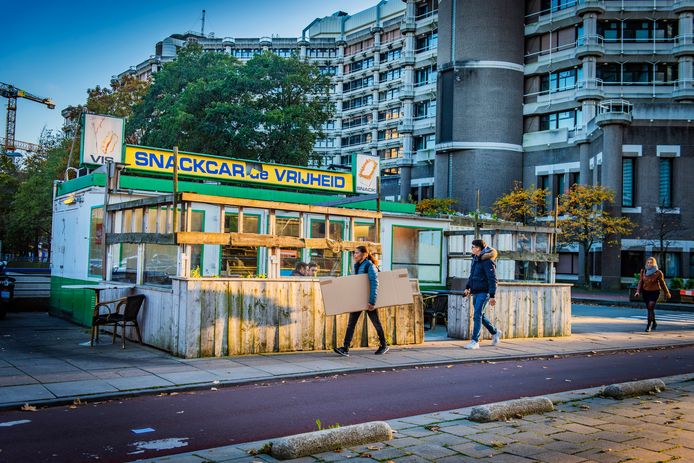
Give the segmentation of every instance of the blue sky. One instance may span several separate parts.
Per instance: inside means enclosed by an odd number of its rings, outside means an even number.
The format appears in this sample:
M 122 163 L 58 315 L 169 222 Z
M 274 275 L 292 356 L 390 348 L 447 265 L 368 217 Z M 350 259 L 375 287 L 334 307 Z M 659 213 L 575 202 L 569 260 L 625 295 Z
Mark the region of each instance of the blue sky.
M 60 1 L 14 1 L 3 4 L 4 40 L 0 41 L 0 81 L 11 84 L 42 97 L 52 97 L 57 107 L 52 111 L 42 105 L 22 99 L 18 100 L 16 139 L 36 143 L 43 128 L 58 129 L 62 126 L 61 108 L 85 102 L 87 88 L 108 85 L 111 77 L 153 55 L 155 43 L 171 34 L 200 29 L 201 10 L 207 10 L 205 32 L 214 32 L 216 36 L 245 37 L 268 36 L 272 34 L 295 37 L 314 19 L 342 10 L 352 14 L 376 4 L 378 0 L 187 0 L 121 0 L 116 2 Z M 0 128 L 4 137 L 7 99 L 0 98 Z

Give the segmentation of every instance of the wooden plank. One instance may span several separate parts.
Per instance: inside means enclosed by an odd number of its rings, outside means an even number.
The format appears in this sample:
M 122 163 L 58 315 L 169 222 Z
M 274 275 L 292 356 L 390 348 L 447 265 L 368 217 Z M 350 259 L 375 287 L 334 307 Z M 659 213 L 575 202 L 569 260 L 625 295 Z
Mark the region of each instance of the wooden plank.
M 141 243 L 154 244 L 171 245 L 175 244 L 174 238 L 174 234 L 146 233 L 106 233 L 106 244 L 110 245 L 122 243 L 132 243 L 137 244 Z
M 176 232 L 176 240 L 177 244 L 187 244 L 228 245 L 230 242 L 230 233 L 200 232 Z
M 108 205 L 106 209 L 109 212 L 121 211 L 127 209 L 131 209 L 173 204 L 173 194 L 167 194 L 167 195 L 163 195 L 118 203 Z
M 223 205 L 241 207 L 245 207 L 265 209 L 271 209 L 294 212 L 304 212 L 323 215 L 327 214 L 346 217 L 368 218 L 373 219 L 382 217 L 382 213 L 358 209 L 341 208 L 280 202 L 237 198 L 206 195 L 191 193 L 181 193 L 181 201 L 186 202 L 193 202 Z

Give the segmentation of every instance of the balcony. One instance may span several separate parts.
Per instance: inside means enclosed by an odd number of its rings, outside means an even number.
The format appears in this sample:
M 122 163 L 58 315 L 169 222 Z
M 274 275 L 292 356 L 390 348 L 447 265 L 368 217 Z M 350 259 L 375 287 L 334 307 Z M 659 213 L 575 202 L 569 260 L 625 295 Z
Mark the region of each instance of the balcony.
M 577 58 L 582 58 L 588 56 L 603 56 L 605 53 L 604 38 L 599 35 L 588 35 L 581 37 L 577 40 L 576 45 L 575 54 Z
M 579 0 L 576 9 L 576 15 L 583 15 L 589 13 L 603 14 L 605 11 L 605 0 Z
M 400 62 L 403 66 L 414 65 L 415 63 L 415 56 L 414 52 L 410 51 L 406 51 L 402 53 L 401 57 Z
M 438 23 L 438 9 L 420 15 L 415 18 L 416 28 L 420 31 L 429 27 L 435 27 Z
M 405 85 L 400 89 L 399 96 L 400 100 L 410 99 L 414 99 L 414 89 L 413 85 L 409 84 L 411 85 Z
M 435 153 L 435 149 L 432 148 L 428 149 L 424 149 L 416 151 L 414 158 L 415 163 L 429 163 L 434 161 L 436 152 Z
M 553 147 L 564 146 L 568 141 L 569 137 L 567 128 L 559 128 L 557 129 L 547 130 L 525 133 L 523 136 L 523 149 L 529 151 L 541 149 L 548 149 Z
M 409 18 L 408 18 L 402 22 L 400 26 L 400 29 L 402 34 L 413 33 L 416 31 L 416 24 L 414 20 Z
M 676 39 L 629 39 L 625 40 L 617 39 L 604 39 L 604 53 L 610 55 L 641 55 L 664 54 L 669 54 L 673 52 L 673 44 Z
M 575 94 L 575 99 L 580 102 L 587 100 L 602 100 L 604 97 L 603 83 L 602 79 L 590 78 L 578 82 Z
M 679 14 L 688 11 L 694 11 L 694 0 L 675 0 L 672 8 L 674 13 Z
M 674 43 L 673 54 L 676 56 L 690 55 L 694 55 L 694 34 L 684 34 L 676 37 Z
M 414 127 L 412 123 L 404 120 L 401 120 L 399 124 L 398 131 L 401 135 L 406 134 L 410 134 L 414 131 Z
M 595 120 L 600 127 L 610 124 L 616 124 L 627 125 L 631 123 L 632 117 L 633 105 L 627 101 L 622 99 L 617 99 L 613 100 L 606 100 L 598 104 L 598 113 Z
M 683 79 L 675 82 L 675 86 L 673 94 L 673 98 L 677 101 L 689 101 L 694 100 L 694 79 Z

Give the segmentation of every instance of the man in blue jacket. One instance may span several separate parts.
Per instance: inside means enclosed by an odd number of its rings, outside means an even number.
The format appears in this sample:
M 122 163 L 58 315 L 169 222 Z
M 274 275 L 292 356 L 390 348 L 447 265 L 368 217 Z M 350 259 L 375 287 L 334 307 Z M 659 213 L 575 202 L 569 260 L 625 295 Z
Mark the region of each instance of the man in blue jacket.
M 474 308 L 473 321 L 473 330 L 471 342 L 464 347 L 468 349 L 479 349 L 479 341 L 482 324 L 492 335 L 492 345 L 498 345 L 502 332 L 496 329 L 483 313 L 487 302 L 492 306 L 496 305 L 495 295 L 497 284 L 495 261 L 498 253 L 495 249 L 488 247 L 482 239 L 474 239 L 472 243 L 472 252 L 473 258 L 469 278 L 464 293 L 465 297 L 472 294 Z

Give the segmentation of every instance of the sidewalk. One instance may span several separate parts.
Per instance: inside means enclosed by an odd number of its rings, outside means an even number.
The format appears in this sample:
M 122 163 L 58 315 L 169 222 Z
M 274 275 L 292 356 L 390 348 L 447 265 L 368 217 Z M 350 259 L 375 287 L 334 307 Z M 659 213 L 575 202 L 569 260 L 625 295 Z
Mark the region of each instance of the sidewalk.
M 585 304 L 614 306 L 644 308 L 644 303 L 640 301 L 630 301 L 627 290 L 619 291 L 616 292 L 595 290 L 591 291 L 585 289 L 573 287 L 571 293 L 571 297 L 572 303 L 579 304 Z M 657 305 L 658 309 L 663 310 L 694 312 L 694 304 L 686 303 L 674 303 L 662 302 Z
M 28 402 L 35 405 L 71 403 L 74 399 L 93 400 L 185 389 L 206 388 L 217 385 L 236 384 L 384 368 L 530 358 L 593 352 L 694 345 L 694 329 L 661 322 L 657 332 L 644 333 L 642 321 L 594 317 L 574 317 L 573 326 L 574 333 L 571 337 L 516 339 L 506 340 L 494 348 L 483 340 L 481 349 L 472 351 L 461 349 L 467 340 L 432 341 L 413 346 L 394 346 L 387 355 L 375 357 L 371 349 L 353 349 L 348 359 L 326 351 L 270 354 L 200 359 L 180 359 L 158 350 L 127 341 L 125 350 L 113 344 L 108 336 L 102 336 L 100 344 L 90 349 L 88 330 L 42 313 L 10 314 L 0 325 L 0 409 L 14 408 Z
M 360 463 L 386 461 L 397 463 L 463 463 L 474 462 L 519 463 L 541 462 L 550 463 L 583 463 L 594 462 L 615 463 L 625 461 L 645 462 L 694 461 L 694 374 L 664 379 L 667 389 L 661 393 L 619 401 L 595 396 L 600 388 L 546 395 L 555 404 L 555 411 L 539 415 L 531 415 L 503 422 L 477 423 L 467 420 L 472 408 L 465 408 L 387 421 L 396 432 L 393 440 L 319 454 L 286 462 L 322 462 L 347 461 Z M 145 460 L 141 463 L 210 463 L 273 462 L 278 461 L 266 454 L 251 455 L 269 441 L 262 441 Z

